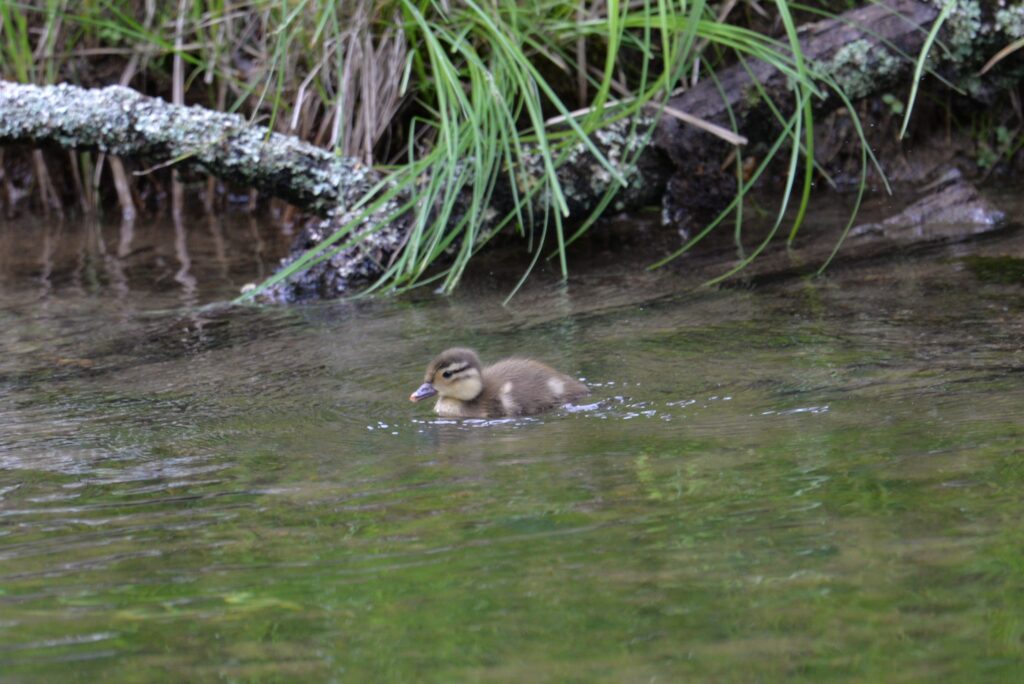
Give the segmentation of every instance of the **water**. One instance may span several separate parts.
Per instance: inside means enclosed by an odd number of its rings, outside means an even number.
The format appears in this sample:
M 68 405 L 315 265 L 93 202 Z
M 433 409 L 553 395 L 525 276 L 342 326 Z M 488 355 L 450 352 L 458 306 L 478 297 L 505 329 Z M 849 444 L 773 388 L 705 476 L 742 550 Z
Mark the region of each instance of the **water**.
M 695 292 L 696 260 L 649 275 L 596 242 L 580 252 L 591 265 L 566 286 L 544 272 L 506 309 L 500 305 L 511 283 L 501 262 L 483 266 L 460 294 L 269 309 L 195 309 L 198 304 L 227 299 L 281 247 L 264 225 L 181 226 L 156 225 L 129 235 L 115 226 L 53 229 L 7 223 L 0 235 L 0 681 L 608 681 L 1018 681 L 1024 672 L 1024 555 L 1019 511 L 1024 485 L 1024 289 L 978 277 L 963 256 L 1022 254 L 1022 236 L 935 249 L 924 258 L 897 257 L 833 269 L 828 279 Z M 442 421 L 406 399 L 433 353 L 455 343 L 476 347 L 486 361 L 511 353 L 530 353 L 591 383 L 593 403 L 527 420 Z

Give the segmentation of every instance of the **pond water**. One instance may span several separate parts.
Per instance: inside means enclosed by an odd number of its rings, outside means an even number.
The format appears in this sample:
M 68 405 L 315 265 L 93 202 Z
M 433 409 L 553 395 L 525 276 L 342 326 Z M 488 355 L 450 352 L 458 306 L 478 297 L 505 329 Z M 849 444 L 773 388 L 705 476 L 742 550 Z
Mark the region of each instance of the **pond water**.
M 283 240 L 259 222 L 198 220 L 185 227 L 155 223 L 144 228 L 23 222 L 0 224 L 0 681 L 497 681 L 660 682 L 681 681 L 1019 681 L 1024 672 L 1024 288 L 1019 281 L 985 277 L 972 258 L 1024 254 L 1020 230 L 986 240 L 837 266 L 825 278 L 696 291 L 697 261 L 648 274 L 597 238 L 579 253 L 588 266 L 566 284 L 543 272 L 507 308 L 501 305 L 514 280 L 498 262 L 479 267 L 465 288 L 450 299 L 422 291 L 407 297 L 283 308 L 196 308 L 232 297 L 243 283 L 266 273 Z M 486 361 L 514 353 L 533 355 L 590 383 L 592 403 L 527 420 L 445 421 L 407 400 L 432 354 L 452 344 L 475 346 Z

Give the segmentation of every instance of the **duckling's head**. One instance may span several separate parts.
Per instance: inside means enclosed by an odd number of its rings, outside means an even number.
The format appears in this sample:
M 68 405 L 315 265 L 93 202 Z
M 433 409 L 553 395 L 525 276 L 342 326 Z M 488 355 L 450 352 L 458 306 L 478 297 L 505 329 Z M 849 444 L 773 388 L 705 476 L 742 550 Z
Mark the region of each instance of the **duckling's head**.
M 483 390 L 480 361 L 475 351 L 464 348 L 453 348 L 444 351 L 431 361 L 426 370 L 423 384 L 410 396 L 410 400 L 416 402 L 438 394 L 441 399 L 449 398 L 464 401 L 473 401 Z

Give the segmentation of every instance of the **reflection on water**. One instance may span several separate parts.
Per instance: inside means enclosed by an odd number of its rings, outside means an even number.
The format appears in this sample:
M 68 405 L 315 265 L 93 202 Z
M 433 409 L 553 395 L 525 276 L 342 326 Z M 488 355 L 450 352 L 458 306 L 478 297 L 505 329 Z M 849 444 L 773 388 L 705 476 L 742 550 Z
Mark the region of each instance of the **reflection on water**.
M 508 308 L 500 305 L 514 278 L 489 265 L 459 294 L 268 309 L 195 308 L 227 297 L 258 276 L 273 236 L 257 247 L 247 225 L 163 227 L 0 228 L 0 681 L 465 681 L 900 681 L 950 677 L 959 681 L 1015 681 L 1024 665 L 1024 551 L 1016 525 L 1024 482 L 1024 298 L 1019 285 L 979 281 L 960 259 L 970 253 L 1021 253 L 1022 237 L 936 250 L 935 258 L 837 268 L 827 279 L 743 290 L 694 291 L 685 269 L 647 273 L 613 259 L 563 285 L 543 273 Z M 591 402 L 526 420 L 443 420 L 405 399 L 434 352 L 456 343 L 475 346 L 485 360 L 526 352 L 588 380 Z M 596 246 L 587 259 L 608 257 Z

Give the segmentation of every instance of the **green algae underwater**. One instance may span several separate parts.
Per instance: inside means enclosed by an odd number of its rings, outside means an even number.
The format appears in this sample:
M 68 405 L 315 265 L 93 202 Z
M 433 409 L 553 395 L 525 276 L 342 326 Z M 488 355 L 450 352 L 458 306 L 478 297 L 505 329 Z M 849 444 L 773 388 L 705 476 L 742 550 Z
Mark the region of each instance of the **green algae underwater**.
M 0 682 L 301 681 L 740 681 L 1017 681 L 1024 671 L 1024 543 L 1019 512 L 1024 489 L 1024 293 L 1020 283 L 976 276 L 977 259 L 1024 253 L 1024 236 L 935 248 L 929 255 L 836 266 L 822 279 L 696 292 L 680 271 L 645 272 L 623 262 L 576 269 L 568 284 L 542 272 L 505 308 L 501 303 L 515 279 L 485 270 L 452 297 L 421 295 L 285 308 L 200 309 L 196 305 L 229 299 L 267 261 L 262 243 L 235 230 L 196 230 L 174 245 L 173 229 L 140 230 L 122 255 L 116 225 L 62 230 L 59 253 L 17 247 L 36 229 L 9 225 L 0 228 L 6 261 L 0 286 Z M 591 403 L 524 420 L 444 421 L 406 400 L 433 354 L 454 343 L 476 347 L 485 361 L 516 353 L 533 355 L 590 383 Z M 580 261 L 607 258 L 599 244 Z

